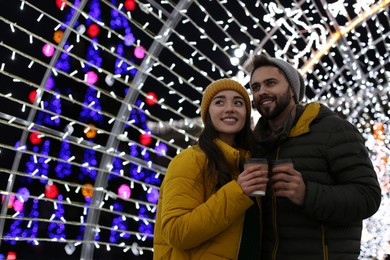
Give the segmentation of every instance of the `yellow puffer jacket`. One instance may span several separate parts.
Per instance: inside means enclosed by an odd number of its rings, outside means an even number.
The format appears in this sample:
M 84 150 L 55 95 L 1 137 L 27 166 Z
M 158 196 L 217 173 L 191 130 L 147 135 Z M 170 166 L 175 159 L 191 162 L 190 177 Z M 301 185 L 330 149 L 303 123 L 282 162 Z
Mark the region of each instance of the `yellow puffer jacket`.
M 200 259 L 210 260 L 217 259 L 237 259 L 239 250 L 244 216 L 245 212 L 253 203 L 251 199 L 245 195 L 236 180 L 239 173 L 238 165 L 239 161 L 249 157 L 249 152 L 242 150 L 236 150 L 217 138 L 216 142 L 223 152 L 228 161 L 232 171 L 233 180 L 215 192 L 213 188 L 216 180 L 208 180 L 206 170 L 206 156 L 198 146 L 190 147 L 184 150 L 172 160 L 168 167 L 166 175 L 161 186 L 154 232 L 154 260 L 160 260 L 170 259 L 185 260 L 189 259 L 193 260 Z

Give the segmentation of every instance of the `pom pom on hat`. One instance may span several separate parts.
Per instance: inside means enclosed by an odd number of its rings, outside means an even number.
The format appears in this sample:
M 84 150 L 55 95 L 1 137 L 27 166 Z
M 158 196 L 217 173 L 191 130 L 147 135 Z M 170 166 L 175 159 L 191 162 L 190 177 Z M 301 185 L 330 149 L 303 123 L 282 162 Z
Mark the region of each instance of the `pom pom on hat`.
M 294 68 L 291 64 L 283 60 L 275 58 L 271 58 L 271 60 L 275 66 L 276 66 L 284 72 L 295 94 L 295 102 L 298 103 L 303 100 L 305 93 L 306 88 L 304 82 L 302 75 L 300 74 L 298 70 Z
M 234 80 L 225 78 L 223 78 L 215 81 L 208 85 L 204 92 L 201 104 L 201 116 L 203 123 L 205 123 L 208 110 L 210 104 L 214 96 L 218 93 L 222 91 L 228 90 L 232 90 L 237 92 L 241 95 L 243 96 L 248 116 L 250 117 L 252 107 L 248 93 L 244 87 L 238 82 Z

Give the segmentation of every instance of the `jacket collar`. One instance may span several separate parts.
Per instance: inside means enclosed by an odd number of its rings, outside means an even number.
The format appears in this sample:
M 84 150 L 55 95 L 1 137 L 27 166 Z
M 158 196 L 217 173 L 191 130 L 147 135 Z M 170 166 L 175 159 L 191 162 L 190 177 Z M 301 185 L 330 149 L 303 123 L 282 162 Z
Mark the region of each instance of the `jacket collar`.
M 222 141 L 221 139 L 217 138 L 214 141 L 222 151 L 230 166 L 234 168 L 238 166 L 240 162 L 245 161 L 243 160 L 250 157 L 250 152 L 241 148 L 235 148 Z
M 319 103 L 313 102 L 314 103 L 309 103 L 305 108 L 302 114 L 299 118 L 297 122 L 294 126 L 289 133 L 289 137 L 293 137 L 301 135 L 306 133 L 310 131 L 310 125 L 311 123 L 318 115 L 321 107 Z
M 282 142 L 288 137 L 295 137 L 301 135 L 310 131 L 310 125 L 313 120 L 318 117 L 320 111 L 321 105 L 318 103 L 313 102 L 308 104 L 305 106 L 298 104 L 295 108 L 295 113 L 291 113 L 287 118 L 284 124 L 276 133 L 272 133 L 269 127 L 268 122 L 264 118 L 260 118 L 254 130 L 256 140 L 258 145 L 264 149 L 269 150 L 273 150 Z

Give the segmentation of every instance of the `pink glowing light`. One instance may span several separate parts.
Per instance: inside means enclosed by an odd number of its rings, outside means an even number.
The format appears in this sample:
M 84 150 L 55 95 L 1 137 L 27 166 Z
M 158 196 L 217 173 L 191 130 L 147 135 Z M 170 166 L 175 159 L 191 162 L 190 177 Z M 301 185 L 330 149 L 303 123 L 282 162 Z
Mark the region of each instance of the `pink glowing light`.
M 13 206 L 13 207 L 16 212 L 20 212 L 23 211 L 24 205 L 24 203 L 18 200 L 15 200 Z
M 94 84 L 96 83 L 98 79 L 98 75 L 94 72 L 92 71 L 88 71 L 86 74 L 86 82 L 89 84 Z
M 15 195 L 11 194 L 10 195 L 8 204 L 8 208 L 12 208 L 15 200 Z M 5 197 L 5 195 L 2 195 L 2 202 L 4 201 Z
M 118 189 L 118 196 L 124 199 L 129 199 L 131 195 L 131 190 L 129 186 L 130 185 L 124 184 L 122 184 Z
M 145 56 L 145 48 L 143 46 L 139 46 L 134 49 L 134 53 L 135 57 L 139 59 L 143 59 Z
M 42 53 L 47 57 L 49 57 L 53 56 L 55 49 L 52 45 L 48 44 L 45 44 L 42 49 Z

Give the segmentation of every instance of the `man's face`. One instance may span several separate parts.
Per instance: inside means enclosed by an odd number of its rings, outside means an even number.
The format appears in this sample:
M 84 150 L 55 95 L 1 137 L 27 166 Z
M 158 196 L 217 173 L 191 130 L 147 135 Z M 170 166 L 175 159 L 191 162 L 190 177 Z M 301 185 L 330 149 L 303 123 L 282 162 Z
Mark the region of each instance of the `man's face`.
M 294 93 L 290 87 L 287 79 L 283 73 L 277 67 L 269 66 L 265 66 L 258 68 L 253 72 L 251 80 L 251 88 L 253 96 L 254 105 L 261 115 L 268 120 L 276 120 L 287 113 L 288 110 L 295 105 L 294 97 Z

